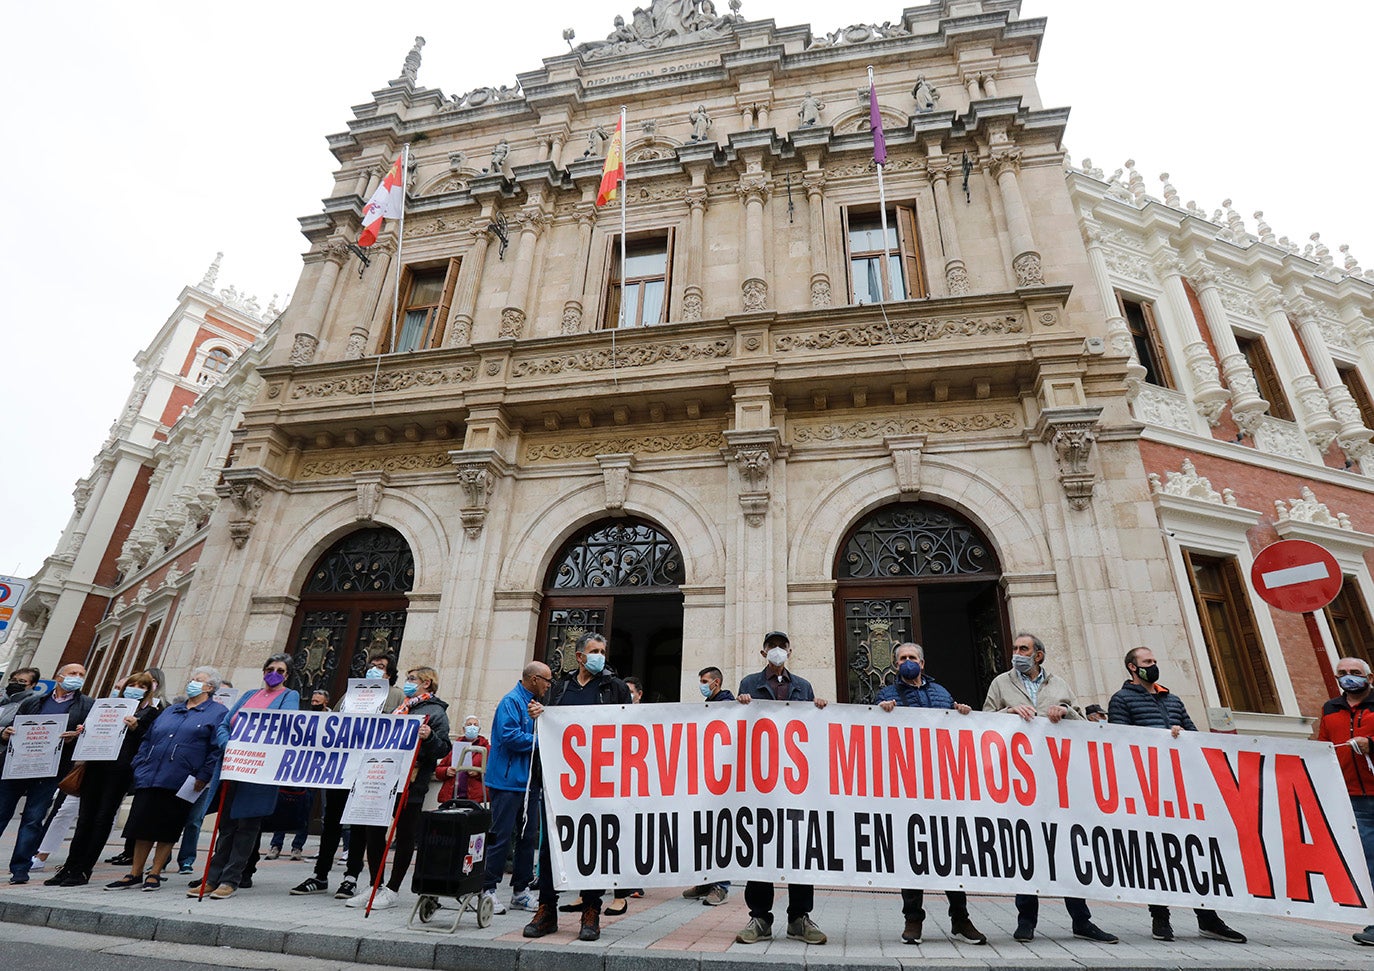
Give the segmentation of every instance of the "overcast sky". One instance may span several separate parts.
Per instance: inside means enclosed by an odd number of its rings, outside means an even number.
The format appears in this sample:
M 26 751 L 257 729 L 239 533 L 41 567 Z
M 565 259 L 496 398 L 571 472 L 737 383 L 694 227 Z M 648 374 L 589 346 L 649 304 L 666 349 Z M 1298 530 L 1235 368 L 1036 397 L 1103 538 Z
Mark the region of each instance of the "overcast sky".
M 0 573 L 32 574 L 52 551 L 71 510 L 71 487 L 85 473 L 132 385 L 132 358 L 173 310 L 179 289 L 198 280 L 217 249 L 225 252 L 219 284 L 258 294 L 261 303 L 295 288 L 303 248 L 296 217 L 318 212 L 333 183 L 325 136 L 345 130 L 353 106 L 397 75 L 415 34 L 427 37 L 419 82 L 452 93 L 505 84 L 566 48 L 560 31 L 572 26 L 579 41 L 603 37 L 634 0 L 493 3 L 240 0 L 223 4 L 80 0 L 76 3 L 16 3 L 6 9 L 6 56 L 0 60 L 8 135 L 2 174 L 11 218 L 0 247 L 4 369 L 0 381 Z M 1332 250 L 1346 242 L 1365 265 L 1374 264 L 1374 230 L 1366 170 L 1374 143 L 1368 109 L 1369 38 L 1374 35 L 1374 5 L 1362 0 L 1310 0 L 1300 6 L 1248 0 L 1158 0 L 1130 3 L 1024 0 L 1021 16 L 1049 18 L 1039 77 L 1045 105 L 1072 107 L 1066 147 L 1110 172 L 1132 156 L 1154 193 L 1166 169 L 1181 194 L 1210 212 L 1229 196 L 1244 217 L 1261 208 L 1277 233 L 1304 243 L 1317 230 Z M 901 3 L 745 0 L 742 16 L 829 32 L 850 23 L 898 21 Z

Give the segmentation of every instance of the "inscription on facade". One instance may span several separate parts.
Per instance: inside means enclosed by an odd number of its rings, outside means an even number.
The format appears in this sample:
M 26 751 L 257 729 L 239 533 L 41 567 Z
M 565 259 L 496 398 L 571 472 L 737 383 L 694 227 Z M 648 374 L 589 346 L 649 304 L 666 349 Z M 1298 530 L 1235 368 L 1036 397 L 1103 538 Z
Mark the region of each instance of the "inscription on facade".
M 587 79 L 583 82 L 585 87 L 589 88 L 627 81 L 638 80 L 706 69 L 719 66 L 719 59 L 708 59 L 689 63 L 665 65 L 658 68 L 650 68 L 602 77 Z

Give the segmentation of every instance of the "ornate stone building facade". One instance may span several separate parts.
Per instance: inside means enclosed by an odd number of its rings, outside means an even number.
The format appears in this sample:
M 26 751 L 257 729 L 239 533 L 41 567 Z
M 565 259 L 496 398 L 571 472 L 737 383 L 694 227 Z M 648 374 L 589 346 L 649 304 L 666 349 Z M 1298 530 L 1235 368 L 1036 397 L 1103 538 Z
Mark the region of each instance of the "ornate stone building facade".
M 645 678 L 650 700 L 692 696 L 698 668 L 719 664 L 731 680 L 758 668 L 761 633 L 779 627 L 793 633 L 794 666 L 829 696 L 864 701 L 884 675 L 892 643 L 913 637 L 926 643 L 932 672 L 960 696 L 977 702 L 1017 627 L 1039 631 L 1084 700 L 1103 700 L 1120 681 L 1122 645 L 1149 644 L 1167 660 L 1179 691 L 1199 709 L 1204 688 L 1141 458 L 1140 424 L 1127 393 L 1133 362 L 1110 346 L 1102 280 L 1082 241 L 1061 143 L 1067 110 L 1042 107 L 1034 83 L 1044 21 L 1020 19 L 1018 0 L 942 0 L 905 10 L 896 22 L 823 32 L 718 14 L 708 2 L 656 0 L 605 39 L 561 53 L 507 85 L 450 96 L 420 85 L 420 39 L 399 74 L 329 140 L 339 166 L 324 209 L 301 220 L 311 247 L 256 400 L 239 429 L 191 592 L 166 655 L 171 668 L 199 662 L 214 644 L 221 668 L 254 672 L 265 652 L 291 650 L 310 682 L 337 687 L 378 644 L 440 669 L 447 696 L 488 711 L 532 655 L 569 665 L 568 642 L 583 629 L 607 632 L 614 666 Z M 413 167 L 402 248 L 391 223 L 362 268 L 350 250 L 363 202 L 407 142 Z M 622 273 L 618 212 L 594 207 L 606 142 L 622 104 L 627 105 L 628 229 Z M 869 123 L 866 65 L 873 65 L 888 149 L 886 258 Z

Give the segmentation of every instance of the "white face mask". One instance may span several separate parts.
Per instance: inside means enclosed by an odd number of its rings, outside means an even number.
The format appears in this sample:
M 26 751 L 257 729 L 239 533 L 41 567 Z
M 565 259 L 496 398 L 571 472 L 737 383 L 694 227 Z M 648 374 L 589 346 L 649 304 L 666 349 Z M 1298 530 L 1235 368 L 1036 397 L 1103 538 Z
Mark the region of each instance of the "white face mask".
M 789 653 L 788 649 L 780 646 L 774 646 L 767 651 L 766 657 L 769 664 L 775 667 L 783 667 L 789 658 Z

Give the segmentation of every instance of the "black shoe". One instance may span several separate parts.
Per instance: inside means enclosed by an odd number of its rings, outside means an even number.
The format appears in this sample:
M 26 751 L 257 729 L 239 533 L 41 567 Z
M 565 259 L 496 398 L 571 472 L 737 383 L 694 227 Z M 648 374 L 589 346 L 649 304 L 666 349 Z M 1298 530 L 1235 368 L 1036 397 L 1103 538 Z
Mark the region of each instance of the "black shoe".
M 907 944 L 918 945 L 922 943 L 923 921 L 924 920 L 909 918 L 905 920 L 905 925 L 901 935 L 903 942 Z
M 963 941 L 978 945 L 987 944 L 987 936 L 978 930 L 969 917 L 951 918 L 951 934 Z
M 1119 942 L 1119 938 L 1102 930 L 1090 921 L 1073 928 L 1074 937 L 1105 944 L 1115 944 Z
M 357 884 L 354 878 L 346 876 L 335 893 L 334 895 L 335 899 L 347 900 L 355 896 L 357 892 Z
M 1358 944 L 1369 946 L 1374 946 L 1374 924 L 1363 928 L 1365 929 L 1352 935 L 1352 940 Z
M 1017 942 L 1027 943 L 1033 941 L 1034 937 L 1034 925 L 1028 921 L 1024 920 L 1018 920 L 1017 926 L 1012 938 Z
M 583 909 L 581 919 L 581 925 L 578 940 L 590 942 L 598 940 L 600 935 L 599 919 L 600 915 L 600 907 L 588 906 Z
M 68 876 L 65 867 L 58 869 L 54 874 L 43 881 L 43 886 L 66 886 L 65 882 Z
M 247 877 L 243 877 L 238 885 L 237 889 L 242 890 L 251 888 L 253 884 L 251 877 Z
M 322 880 L 317 877 L 312 876 L 293 888 L 289 891 L 290 895 L 306 895 L 324 893 L 328 893 L 328 885 L 327 880 Z
M 530 921 L 524 928 L 522 933 L 525 938 L 538 938 L 556 932 L 558 928 L 557 912 L 555 907 L 541 903 Z
M 1199 921 L 1199 934 L 1206 938 L 1232 943 L 1242 944 L 1247 942 L 1247 937 L 1231 928 L 1222 920 L 1218 917 L 1213 916 L 1213 918 Z
M 1170 919 L 1168 916 L 1157 916 L 1152 918 L 1152 937 L 1156 940 L 1168 942 L 1173 942 L 1175 938 Z
M 122 852 L 112 857 L 106 858 L 105 862 L 119 866 L 127 866 L 132 864 L 133 858 L 131 854 Z
M 562 913 L 580 913 L 586 908 L 580 897 L 567 904 L 559 905 L 557 909 Z

